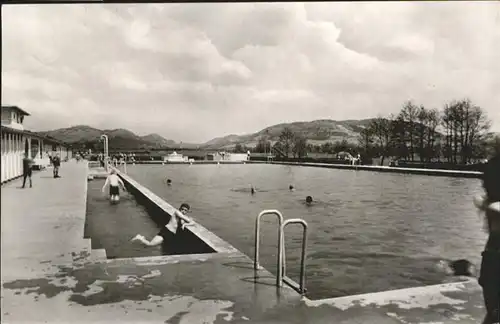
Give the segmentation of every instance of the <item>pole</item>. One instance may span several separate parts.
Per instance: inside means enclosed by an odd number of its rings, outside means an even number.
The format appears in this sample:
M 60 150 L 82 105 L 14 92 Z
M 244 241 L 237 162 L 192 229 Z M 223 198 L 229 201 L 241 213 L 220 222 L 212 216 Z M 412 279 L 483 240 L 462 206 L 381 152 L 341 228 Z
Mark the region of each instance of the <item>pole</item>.
M 108 136 L 104 134 L 102 136 L 101 134 L 101 139 L 105 140 L 104 141 L 104 153 L 105 167 L 107 172 L 109 171 L 108 160 Z

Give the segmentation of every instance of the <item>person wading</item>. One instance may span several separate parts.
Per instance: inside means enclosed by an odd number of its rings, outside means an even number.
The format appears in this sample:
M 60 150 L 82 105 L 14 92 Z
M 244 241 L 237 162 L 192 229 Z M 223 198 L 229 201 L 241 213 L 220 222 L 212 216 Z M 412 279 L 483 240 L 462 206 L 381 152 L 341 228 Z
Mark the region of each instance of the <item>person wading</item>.
M 110 174 L 107 178 L 102 188 L 102 191 L 104 194 L 106 186 L 109 186 L 109 193 L 110 201 L 115 203 L 119 201 L 120 199 L 119 193 L 120 195 L 119 187 L 121 186 L 125 192 L 126 188 L 123 182 L 114 169 L 112 169 Z
M 483 174 L 483 187 L 485 191 L 485 196 L 475 198 L 474 203 L 485 215 L 486 229 L 489 235 L 484 251 L 482 253 L 482 259 L 479 279 L 479 283 L 483 289 L 483 295 L 487 313 L 483 322 L 485 324 L 500 323 L 500 155 L 499 153 L 486 164 Z

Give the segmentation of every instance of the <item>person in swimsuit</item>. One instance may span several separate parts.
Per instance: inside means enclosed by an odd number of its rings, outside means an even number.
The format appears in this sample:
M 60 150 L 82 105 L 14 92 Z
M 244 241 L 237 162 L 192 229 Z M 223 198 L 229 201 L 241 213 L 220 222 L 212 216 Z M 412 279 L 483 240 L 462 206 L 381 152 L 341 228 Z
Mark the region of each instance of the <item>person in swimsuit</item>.
M 483 187 L 485 191 L 485 195 L 481 197 L 474 197 L 474 203 L 477 208 L 485 214 L 486 229 L 489 235 L 484 251 L 482 253 L 482 259 L 479 279 L 479 283 L 483 289 L 483 296 L 487 313 L 482 324 L 500 323 L 500 155 L 498 152 L 486 165 L 483 174 Z
M 175 210 L 169 221 L 160 231 L 160 232 L 149 241 L 142 235 L 138 234 L 130 241 L 138 241 L 148 247 L 155 246 L 162 244 L 169 246 L 175 245 L 176 236 L 187 226 L 195 225 L 193 224 L 195 223 L 184 215 L 189 212 L 190 208 L 189 204 L 184 203 L 180 206 L 179 210 Z
M 123 182 L 118 175 L 117 175 L 115 170 L 111 170 L 111 174 L 108 176 L 104 185 L 102 189 L 103 194 L 105 191 L 105 187 L 109 185 L 109 191 L 110 201 L 113 202 L 118 202 L 120 198 L 119 197 L 119 186 L 121 186 L 125 192 L 126 188 Z

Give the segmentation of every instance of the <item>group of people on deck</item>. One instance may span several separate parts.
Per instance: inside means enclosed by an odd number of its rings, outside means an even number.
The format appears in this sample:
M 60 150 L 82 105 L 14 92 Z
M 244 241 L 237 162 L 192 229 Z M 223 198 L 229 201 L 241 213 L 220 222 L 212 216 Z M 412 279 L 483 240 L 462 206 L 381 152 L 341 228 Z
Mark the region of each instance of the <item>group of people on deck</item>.
M 32 181 L 32 175 L 34 163 L 34 159 L 30 158 L 28 153 L 25 153 L 22 161 L 23 169 L 23 181 L 22 188 L 25 188 L 26 184 L 26 180 L 30 179 L 29 180 L 29 185 L 31 189 L 33 184 Z M 48 154 L 49 161 L 53 168 L 53 178 L 60 178 L 59 173 L 61 163 L 61 159 L 57 153 L 53 156 Z

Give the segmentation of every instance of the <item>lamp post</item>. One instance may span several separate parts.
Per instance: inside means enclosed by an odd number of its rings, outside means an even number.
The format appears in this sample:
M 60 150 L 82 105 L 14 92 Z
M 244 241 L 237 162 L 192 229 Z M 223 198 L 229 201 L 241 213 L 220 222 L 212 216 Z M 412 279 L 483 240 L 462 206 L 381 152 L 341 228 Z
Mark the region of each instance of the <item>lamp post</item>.
M 105 166 L 107 172 L 108 170 L 108 136 L 104 134 L 99 137 L 104 140 L 104 154 Z

